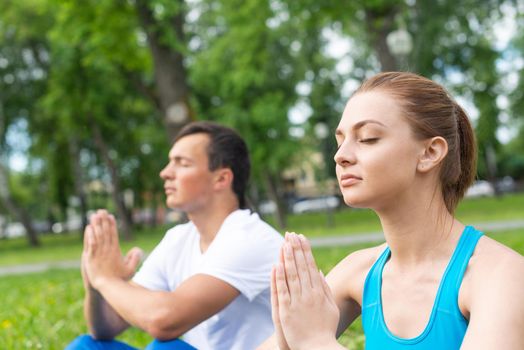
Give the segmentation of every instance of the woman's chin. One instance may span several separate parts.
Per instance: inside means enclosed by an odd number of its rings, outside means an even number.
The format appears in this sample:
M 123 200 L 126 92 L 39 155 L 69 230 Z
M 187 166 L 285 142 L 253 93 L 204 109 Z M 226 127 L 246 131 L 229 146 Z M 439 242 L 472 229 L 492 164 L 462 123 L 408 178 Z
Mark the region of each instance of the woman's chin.
M 354 196 L 344 196 L 343 198 L 346 205 L 353 208 L 369 208 L 369 203 L 362 198 Z

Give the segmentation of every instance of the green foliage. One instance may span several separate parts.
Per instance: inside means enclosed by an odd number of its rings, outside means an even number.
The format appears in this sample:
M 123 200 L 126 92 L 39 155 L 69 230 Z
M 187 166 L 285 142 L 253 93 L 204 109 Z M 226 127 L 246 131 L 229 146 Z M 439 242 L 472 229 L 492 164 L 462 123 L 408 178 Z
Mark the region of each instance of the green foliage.
M 111 155 L 118 168 L 124 187 L 133 189 L 138 195 L 147 190 L 159 192 L 158 172 L 164 163 L 165 157 L 151 157 L 151 154 L 166 155 L 168 146 L 163 128 L 153 106 L 133 85 L 143 76 L 151 74 L 151 61 L 149 51 L 139 39 L 143 34 L 139 28 L 132 4 L 113 1 L 79 3 L 60 3 L 57 10 L 55 25 L 49 33 L 52 46 L 53 67 L 50 74 L 47 94 L 41 101 L 42 109 L 46 112 L 40 121 L 36 135 L 40 145 L 49 144 L 59 147 L 65 143 L 65 154 L 70 153 L 71 141 L 79 144 L 83 152 L 92 155 L 83 159 L 74 159 L 85 169 L 92 169 L 85 173 L 87 181 L 107 176 L 107 169 L 102 165 L 91 139 L 94 124 L 101 129 L 102 136 L 110 148 Z M 71 177 L 72 165 L 61 162 L 54 168 L 56 173 L 64 173 Z M 46 155 L 51 166 L 57 154 L 64 154 L 48 147 Z M 54 189 L 63 191 L 65 187 L 61 185 Z M 73 193 L 69 190 L 67 198 Z M 50 178 L 57 179 L 58 175 Z
M 524 180 L 524 128 L 522 128 L 517 136 L 503 149 L 503 153 L 501 159 L 500 167 L 500 171 L 502 174 L 506 174 L 512 177 L 517 180 Z
M 265 172 L 279 174 L 299 151 L 299 143 L 289 135 L 290 124 L 287 113 L 297 100 L 295 86 L 304 73 L 297 65 L 295 57 L 288 45 L 293 41 L 293 34 L 287 22 L 275 28 L 270 28 L 267 24 L 273 15 L 268 1 L 251 0 L 242 2 L 219 1 L 205 2 L 201 4 L 206 10 L 193 26 L 203 49 L 197 51 L 192 58 L 190 68 L 191 83 L 197 97 L 199 115 L 225 123 L 236 128 L 246 140 L 251 151 L 254 177 Z
M 390 31 L 405 25 L 415 44 L 404 65 L 397 65 L 439 80 L 455 94 L 472 101 L 480 114 L 475 126 L 480 148 L 479 174 L 487 176 L 486 149 L 492 147 L 497 155 L 500 173 L 521 176 L 524 146 L 516 140 L 507 146 L 498 144 L 496 133 L 502 118 L 496 97 L 507 93 L 511 103 L 511 125 L 523 129 L 523 69 L 509 75 L 518 76 L 517 88 L 511 91 L 502 79 L 498 63 L 502 57 L 518 63 L 524 49 L 524 37 L 519 29 L 510 48 L 501 53 L 496 45 L 493 28 L 508 6 L 517 9 L 517 25 L 520 29 L 524 23 L 516 1 L 485 0 L 480 7 L 474 0 L 456 1 L 406 1 L 380 0 L 351 2 L 300 0 L 195 1 L 143 0 L 143 4 L 152 10 L 154 20 L 147 33 L 142 28 L 136 1 L 101 0 L 95 1 L 20 0 L 1 2 L 0 7 L 0 98 L 0 151 L 4 157 L 10 152 L 5 142 L 5 131 L 20 120 L 26 120 L 31 143 L 29 158 L 35 159 L 31 181 L 41 181 L 37 194 L 47 199 L 40 202 L 39 213 L 50 212 L 63 217 L 72 196 L 78 195 L 72 169 L 79 164 L 85 182 L 108 179 L 108 171 L 93 142 L 93 124 L 100 128 L 123 186 L 134 191 L 137 206 L 155 205 L 153 198 L 161 189 L 158 172 L 164 164 L 169 146 L 157 98 L 162 86 L 153 86 L 154 78 L 152 52 L 147 40 L 148 33 L 160 33 L 160 44 L 184 56 L 190 87 L 190 95 L 198 119 L 212 119 L 234 127 L 246 138 L 252 155 L 254 185 L 260 187 L 263 178 L 279 179 L 285 170 L 297 168 L 309 161 L 312 152 L 322 151 L 327 169 L 317 169 L 318 178 L 334 177 L 333 157 L 335 146 L 332 136 L 319 140 L 314 131 L 317 123 L 324 123 L 331 130 L 335 129 L 343 109 L 348 88 L 381 68 L 387 48 L 380 44 Z M 338 35 L 340 40 L 350 42 L 349 69 L 341 74 L 337 68 L 340 59 L 328 56 L 329 33 Z M 290 110 L 298 104 L 309 106 L 311 110 L 296 125 L 289 120 Z M 185 39 L 180 40 L 171 18 L 186 14 Z M 90 207 L 109 204 L 100 196 L 90 199 Z M 27 200 L 26 188 L 13 190 Z M 20 186 L 18 179 L 11 184 Z
M 42 36 L 51 26 L 49 8 L 39 1 L 15 1 L 3 2 L 0 6 L 0 58 L 2 62 L 0 66 L 0 124 L 0 150 L 6 153 L 5 134 L 10 126 L 20 119 L 31 119 L 37 112 L 35 102 L 44 92 L 47 69 L 49 63 L 46 57 L 48 43 Z M 22 18 L 29 20 L 31 24 L 20 19 Z

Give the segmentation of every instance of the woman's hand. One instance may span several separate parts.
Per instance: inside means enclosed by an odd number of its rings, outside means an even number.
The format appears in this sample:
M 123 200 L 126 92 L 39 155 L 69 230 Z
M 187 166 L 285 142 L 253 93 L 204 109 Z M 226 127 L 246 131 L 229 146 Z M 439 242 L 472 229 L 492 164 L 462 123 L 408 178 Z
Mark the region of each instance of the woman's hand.
M 276 330 L 281 332 L 279 346 L 286 345 L 291 349 L 333 349 L 342 348 L 336 341 L 336 331 L 339 319 L 339 311 L 331 292 L 323 276 L 318 270 L 311 251 L 309 243 L 303 235 L 298 236 L 294 233 L 288 233 L 282 248 L 283 261 L 277 265 L 273 275 L 273 292 L 272 296 L 273 310 L 278 316 L 275 323 Z
M 271 298 L 272 314 L 272 318 L 275 330 L 274 336 L 279 350 L 290 350 L 290 349 L 287 343 L 282 329 L 282 325 L 280 320 L 279 309 L 279 304 L 277 287 L 276 282 L 276 274 L 277 268 L 275 265 L 272 270 L 271 277 Z M 283 248 L 281 248 L 280 253 L 280 263 L 283 264 L 284 263 Z

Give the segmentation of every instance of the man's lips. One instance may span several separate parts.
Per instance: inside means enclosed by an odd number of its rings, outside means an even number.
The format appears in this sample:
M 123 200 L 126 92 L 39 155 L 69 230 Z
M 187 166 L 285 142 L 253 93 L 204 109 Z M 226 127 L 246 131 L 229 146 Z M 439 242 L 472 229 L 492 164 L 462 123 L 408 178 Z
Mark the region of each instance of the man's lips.
M 164 187 L 166 195 L 167 194 L 171 194 L 176 192 L 176 189 L 173 187 Z
M 340 179 L 340 186 L 345 187 L 351 186 L 361 181 L 363 179 L 355 175 L 349 174 L 344 174 L 346 175 L 342 175 Z

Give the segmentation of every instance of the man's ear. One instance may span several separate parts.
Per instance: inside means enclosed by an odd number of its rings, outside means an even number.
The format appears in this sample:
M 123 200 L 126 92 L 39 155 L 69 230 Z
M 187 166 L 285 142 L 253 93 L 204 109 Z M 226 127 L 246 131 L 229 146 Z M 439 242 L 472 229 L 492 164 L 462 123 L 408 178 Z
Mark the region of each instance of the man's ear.
M 430 139 L 424 142 L 425 146 L 424 150 L 419 159 L 417 166 L 417 170 L 424 173 L 428 172 L 438 166 L 443 160 L 446 156 L 448 152 L 448 146 L 447 141 L 443 138 L 439 136 Z
M 231 169 L 229 168 L 220 168 L 215 171 L 215 177 L 214 175 L 215 183 L 215 189 L 220 190 L 228 188 L 232 188 L 233 179 L 234 175 Z

